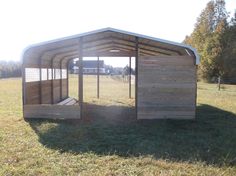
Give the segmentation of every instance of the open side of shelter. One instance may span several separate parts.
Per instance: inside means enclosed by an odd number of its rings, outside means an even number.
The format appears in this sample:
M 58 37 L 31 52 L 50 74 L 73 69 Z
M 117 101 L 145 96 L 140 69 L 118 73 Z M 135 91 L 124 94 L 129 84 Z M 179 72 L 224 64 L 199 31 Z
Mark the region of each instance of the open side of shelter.
M 83 118 L 83 57 L 100 57 L 135 57 L 135 68 L 136 72 L 135 81 L 135 106 L 137 119 L 156 119 L 165 118 L 188 119 L 195 118 L 196 104 L 196 66 L 199 62 L 199 57 L 196 50 L 187 45 L 173 42 L 120 30 L 109 28 L 103 29 L 81 34 L 55 40 L 34 45 L 26 49 L 23 56 L 23 61 L 22 72 L 23 78 L 22 82 L 23 94 L 23 110 L 24 118 L 46 118 L 79 119 Z M 79 70 L 78 74 L 79 84 L 78 101 L 70 98 L 68 92 L 68 64 L 70 60 L 75 58 L 79 58 Z

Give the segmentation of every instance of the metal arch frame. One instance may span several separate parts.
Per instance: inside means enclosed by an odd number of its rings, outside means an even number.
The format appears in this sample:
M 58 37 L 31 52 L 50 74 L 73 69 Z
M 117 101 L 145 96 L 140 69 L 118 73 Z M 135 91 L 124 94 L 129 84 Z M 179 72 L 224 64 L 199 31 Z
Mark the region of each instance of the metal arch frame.
M 25 54 L 28 50 L 32 48 L 54 43 L 59 42 L 65 41 L 67 40 L 74 39 L 82 37 L 100 33 L 109 32 L 114 32 L 119 33 L 125 35 L 129 35 L 135 37 L 137 37 L 141 39 L 145 39 L 153 41 L 162 43 L 164 44 L 176 46 L 188 50 L 186 51 L 186 52 L 188 56 L 190 54 L 187 51 L 190 51 L 194 54 L 196 61 L 195 59 L 195 63 L 197 66 L 200 62 L 200 58 L 196 50 L 190 46 L 182 43 L 179 43 L 162 39 L 148 36 L 131 32 L 126 31 L 112 28 L 108 27 L 109 28 L 105 28 L 88 32 L 71 36 L 53 40 L 32 45 L 28 47 L 24 50 L 22 58 L 23 58 Z
M 97 39 L 90 41 L 88 41 L 84 44 L 92 43 L 98 41 L 107 40 L 111 40 L 111 41 L 115 40 L 114 43 L 118 41 L 123 41 L 128 42 L 133 44 L 134 46 L 132 46 L 133 48 L 135 45 L 135 41 L 124 39 L 118 37 L 112 36 L 108 37 L 105 37 L 101 39 Z M 149 47 L 158 48 L 166 51 L 170 51 L 179 54 L 177 55 L 181 55 L 182 54 L 178 51 L 173 49 L 165 48 L 160 46 L 150 45 L 152 44 L 147 44 L 139 42 L 140 45 L 145 45 Z M 125 44 L 121 44 L 120 42 L 120 44 L 125 46 Z M 160 51 L 155 51 L 158 52 L 162 52 Z

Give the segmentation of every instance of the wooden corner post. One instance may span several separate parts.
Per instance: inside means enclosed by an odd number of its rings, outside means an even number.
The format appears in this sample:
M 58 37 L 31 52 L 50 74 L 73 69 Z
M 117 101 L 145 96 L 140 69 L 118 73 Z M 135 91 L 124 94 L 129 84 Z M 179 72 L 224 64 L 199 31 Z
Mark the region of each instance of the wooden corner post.
M 79 93 L 78 97 L 79 97 L 80 114 L 80 116 L 81 120 L 82 119 L 83 105 L 83 38 L 80 38 L 79 41 L 79 71 L 78 73 L 79 77 L 78 75 L 79 81 L 78 79 L 79 85 L 79 90 L 78 94 Z

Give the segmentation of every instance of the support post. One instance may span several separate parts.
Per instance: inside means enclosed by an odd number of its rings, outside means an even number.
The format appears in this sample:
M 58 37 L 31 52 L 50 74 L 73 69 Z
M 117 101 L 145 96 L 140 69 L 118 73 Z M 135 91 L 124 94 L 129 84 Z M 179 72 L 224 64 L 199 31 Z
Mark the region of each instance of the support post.
M 97 97 L 99 100 L 100 94 L 99 95 L 100 91 L 99 93 L 100 90 L 100 70 L 99 57 L 97 57 Z
M 62 101 L 62 85 L 63 87 L 62 82 L 62 59 L 60 62 L 60 101 Z
M 68 61 L 67 64 L 67 99 L 69 96 L 69 62 L 71 61 Z
M 55 72 L 54 74 L 53 63 L 53 58 L 51 61 L 51 104 L 54 104 L 54 76 Z
M 47 80 L 49 80 L 49 68 L 47 66 Z
M 77 63 L 78 63 L 78 74 L 77 72 L 78 76 L 78 102 L 79 100 L 80 101 L 80 72 L 79 68 L 80 70 L 80 61 L 81 59 L 79 55 L 79 59 Z M 79 104 L 80 106 L 80 102 L 79 102 Z
M 129 57 L 129 97 L 131 100 L 131 70 L 132 72 L 131 67 L 131 57 Z
M 139 49 L 139 39 L 137 36 L 135 39 L 135 45 L 136 43 L 135 48 L 135 104 L 136 118 L 138 118 L 138 65 Z
M 218 91 L 220 91 L 221 87 L 221 77 L 219 75 L 218 80 Z
M 83 104 L 83 42 L 82 38 L 80 38 L 79 43 L 79 73 L 78 71 L 79 75 L 79 97 L 80 113 L 80 117 L 82 120 Z
M 40 64 L 39 68 L 40 66 L 39 71 L 39 104 L 42 104 L 42 74 L 41 61 L 41 57 L 39 62 L 40 62 L 39 66 Z

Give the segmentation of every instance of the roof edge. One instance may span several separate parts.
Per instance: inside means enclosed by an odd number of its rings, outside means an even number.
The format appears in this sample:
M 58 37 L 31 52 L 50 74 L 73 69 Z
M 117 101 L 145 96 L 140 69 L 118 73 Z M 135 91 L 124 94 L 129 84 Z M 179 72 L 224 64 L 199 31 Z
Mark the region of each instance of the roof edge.
M 195 64 L 198 65 L 200 62 L 200 57 L 196 49 L 188 45 L 181 43 L 176 42 L 163 39 L 158 38 L 145 35 L 131 32 L 126 31 L 109 27 L 105 28 L 104 28 L 87 32 L 70 36 L 60 38 L 47 41 L 34 44 L 30 45 L 24 49 L 22 56 L 22 59 L 26 51 L 30 49 L 30 48 L 37 47 L 44 45 L 53 43 L 58 42 L 65 40 L 72 39 L 89 35 L 97 33 L 109 31 L 116 32 L 124 34 L 131 35 L 138 37 L 147 39 L 163 43 L 165 43 L 181 47 L 191 50 L 194 53 L 196 61 L 195 60 Z
M 192 47 L 189 45 L 188 45 L 181 43 L 176 42 L 163 39 L 158 38 L 145 35 L 131 32 L 126 31 L 113 28 L 107 27 L 109 28 L 104 28 L 104 30 L 116 32 L 125 34 L 130 35 L 131 35 L 147 39 L 156 41 L 169 44 L 182 47 L 190 50 L 193 52 L 196 58 L 196 64 L 197 66 L 200 62 L 200 57 L 196 49 Z

